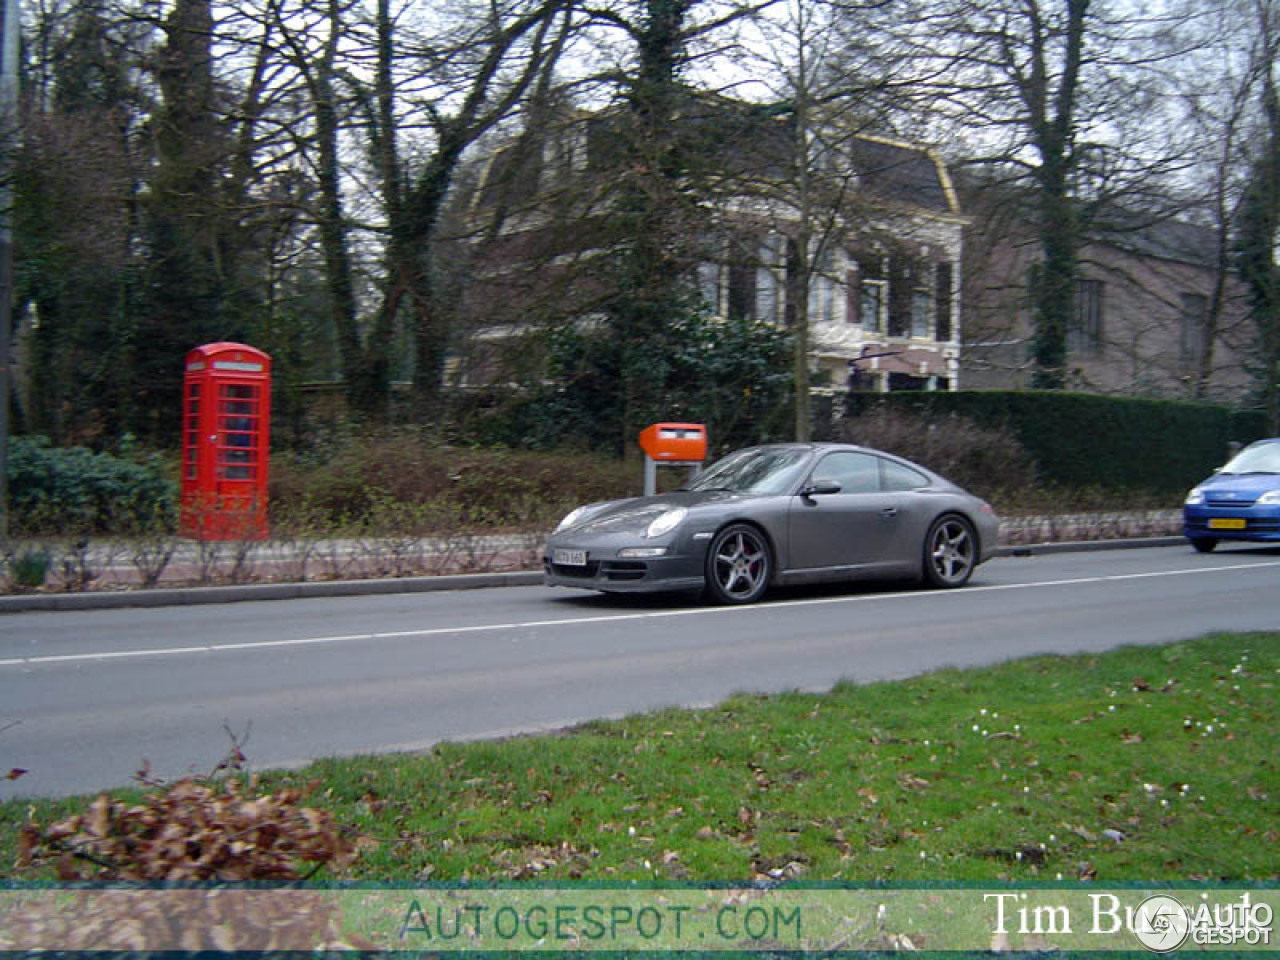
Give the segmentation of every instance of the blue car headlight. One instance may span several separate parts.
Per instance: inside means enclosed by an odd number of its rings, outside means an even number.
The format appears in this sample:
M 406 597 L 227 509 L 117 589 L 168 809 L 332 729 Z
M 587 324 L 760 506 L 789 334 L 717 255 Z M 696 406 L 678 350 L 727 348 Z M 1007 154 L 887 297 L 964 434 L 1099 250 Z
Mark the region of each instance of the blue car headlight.
M 674 530 L 687 516 L 688 511 L 685 507 L 676 507 L 663 512 L 651 522 L 645 532 L 644 537 L 650 539 L 662 536 Z
M 1204 492 L 1200 488 L 1195 488 L 1190 491 L 1185 500 L 1185 505 L 1196 505 L 1203 504 L 1205 500 Z
M 1280 489 L 1273 489 L 1263 494 L 1257 499 L 1256 504 L 1264 506 L 1273 506 L 1280 505 Z

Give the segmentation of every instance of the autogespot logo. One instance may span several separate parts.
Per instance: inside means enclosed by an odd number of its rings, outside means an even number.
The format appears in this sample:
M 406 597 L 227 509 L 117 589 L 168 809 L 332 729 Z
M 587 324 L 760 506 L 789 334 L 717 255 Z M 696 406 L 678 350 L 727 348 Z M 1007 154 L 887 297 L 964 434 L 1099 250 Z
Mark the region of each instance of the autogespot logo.
M 1154 895 L 1143 901 L 1135 912 L 1131 927 L 1133 933 L 1144 948 L 1156 953 L 1165 953 L 1175 950 L 1185 942 L 1191 930 L 1191 917 L 1184 905 L 1173 897 L 1166 895 Z

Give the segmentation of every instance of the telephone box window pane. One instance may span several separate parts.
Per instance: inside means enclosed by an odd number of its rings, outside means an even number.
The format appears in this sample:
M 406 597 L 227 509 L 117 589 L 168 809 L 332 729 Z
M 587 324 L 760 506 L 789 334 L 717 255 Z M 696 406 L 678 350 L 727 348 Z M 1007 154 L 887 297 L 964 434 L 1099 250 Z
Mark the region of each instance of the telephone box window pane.
M 237 401 L 224 401 L 221 404 L 220 413 L 225 414 L 252 415 L 256 414 L 256 403 L 252 401 L 237 400 Z
M 250 433 L 230 433 L 226 435 L 227 439 L 227 446 L 246 448 L 252 447 L 253 443 L 253 435 Z
M 257 396 L 257 387 L 250 385 L 224 385 L 222 388 L 222 396 L 225 398 L 245 400 L 254 400 Z

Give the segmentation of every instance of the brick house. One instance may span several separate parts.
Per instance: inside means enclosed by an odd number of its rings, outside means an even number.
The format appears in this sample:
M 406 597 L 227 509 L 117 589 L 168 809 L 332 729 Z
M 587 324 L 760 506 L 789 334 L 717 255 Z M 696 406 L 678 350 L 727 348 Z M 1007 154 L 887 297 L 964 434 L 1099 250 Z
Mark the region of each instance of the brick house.
M 1246 292 L 1238 279 L 1223 267 L 1217 230 L 1171 219 L 1143 223 L 1128 215 L 1095 235 L 1082 249 L 1075 291 L 1075 314 L 1067 330 L 1067 389 L 1091 393 L 1237 403 L 1248 393 L 1252 380 L 1246 365 L 1255 340 L 1249 319 Z M 1026 389 L 1031 381 L 1033 314 L 1029 282 L 1041 256 L 1031 224 L 1006 210 L 989 210 L 976 215 L 966 237 L 963 305 L 966 323 L 960 366 L 967 389 Z M 981 210 L 981 199 L 969 205 Z
M 868 134 L 834 137 L 813 166 L 822 179 L 821 242 L 812 246 L 808 305 L 814 394 L 842 398 L 846 390 L 957 389 L 960 376 L 961 309 L 960 270 L 965 223 L 947 169 L 933 151 Z M 454 375 L 458 383 L 489 382 L 512 364 L 536 361 L 520 344 L 520 332 L 541 321 L 590 320 L 594 303 L 607 294 L 600 265 L 618 239 L 611 211 L 613 177 L 607 174 L 619 162 L 608 113 L 578 113 L 539 136 L 528 132 L 496 149 L 488 158 L 471 202 L 473 281 L 465 299 L 476 330 Z M 786 326 L 793 321 L 798 303 L 796 204 L 788 195 L 788 154 L 795 137 L 788 118 L 737 101 L 693 100 L 680 119 L 704 134 L 700 176 L 713 187 L 699 200 L 702 213 L 690 279 L 714 316 L 744 316 Z

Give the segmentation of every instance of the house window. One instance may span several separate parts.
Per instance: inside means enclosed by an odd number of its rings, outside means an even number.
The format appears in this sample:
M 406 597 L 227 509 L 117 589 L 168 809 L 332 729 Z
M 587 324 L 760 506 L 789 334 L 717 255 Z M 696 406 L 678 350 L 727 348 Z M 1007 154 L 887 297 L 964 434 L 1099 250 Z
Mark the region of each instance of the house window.
M 884 333 L 887 319 L 888 290 L 885 279 L 883 257 L 869 253 L 862 253 L 851 260 L 855 268 L 847 273 L 847 291 L 846 322 L 853 324 L 859 324 L 867 333 Z
M 751 262 L 734 262 L 729 265 L 728 274 L 727 306 L 726 313 L 731 318 L 753 317 L 756 304 L 756 291 L 757 267 Z
M 720 292 L 720 264 L 702 261 L 697 268 L 697 283 L 700 296 L 706 306 L 713 314 L 721 313 Z
M 952 265 L 948 262 L 939 262 L 935 269 L 935 336 L 938 341 L 949 341 L 953 338 L 952 327 L 952 309 L 953 297 L 952 290 L 953 274 Z
M 884 280 L 863 279 L 860 285 L 858 307 L 858 315 L 865 332 L 884 333 L 886 314 L 886 284 Z
M 1203 294 L 1183 293 L 1181 297 L 1180 340 L 1180 361 L 1184 367 L 1199 368 L 1205 354 L 1207 334 L 1208 300 Z
M 914 283 L 910 264 L 901 258 L 895 257 L 890 259 L 889 274 L 887 316 L 887 331 L 889 336 L 906 338 L 911 334 Z
M 809 305 L 809 322 L 832 323 L 835 319 L 838 281 L 834 278 L 833 265 L 834 258 L 830 250 L 826 250 L 817 258 L 810 276 Z
M 933 307 L 934 302 L 930 290 L 917 286 L 912 292 L 911 325 L 911 337 L 921 339 L 930 338 Z
M 1066 332 L 1066 345 L 1068 350 L 1076 353 L 1093 354 L 1100 353 L 1102 345 L 1103 283 L 1097 280 L 1079 278 L 1076 282 L 1075 297 L 1075 310 Z
M 888 388 L 890 392 L 919 391 L 926 391 L 929 386 L 928 378 L 903 373 L 891 372 L 888 376 Z
M 776 234 L 770 234 L 763 238 L 759 246 L 756 282 L 756 302 L 755 319 L 769 323 L 775 323 L 779 321 L 783 297 L 783 288 L 777 272 L 781 268 L 785 250 L 782 238 Z

